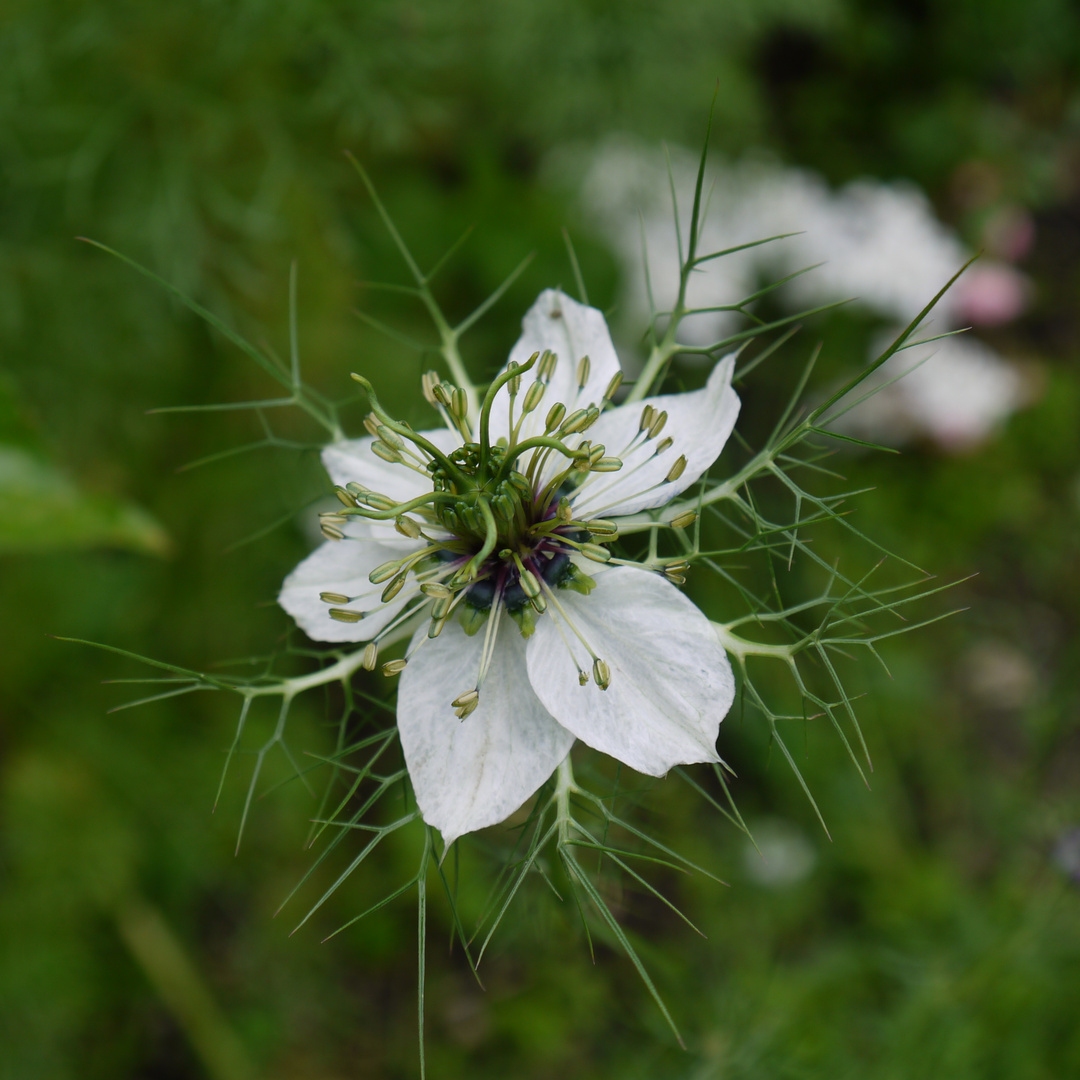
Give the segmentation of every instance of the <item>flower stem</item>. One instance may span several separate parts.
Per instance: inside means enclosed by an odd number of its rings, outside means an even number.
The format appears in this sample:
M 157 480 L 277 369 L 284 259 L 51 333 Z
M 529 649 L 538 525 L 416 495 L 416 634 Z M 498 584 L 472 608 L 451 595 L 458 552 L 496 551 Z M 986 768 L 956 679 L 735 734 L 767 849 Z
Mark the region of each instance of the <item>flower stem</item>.
M 559 765 L 556 772 L 556 784 L 555 797 L 558 828 L 558 843 L 560 847 L 565 846 L 570 841 L 570 830 L 573 820 L 570 809 L 570 797 L 571 793 L 578 790 L 575 784 L 570 755 L 568 754 Z

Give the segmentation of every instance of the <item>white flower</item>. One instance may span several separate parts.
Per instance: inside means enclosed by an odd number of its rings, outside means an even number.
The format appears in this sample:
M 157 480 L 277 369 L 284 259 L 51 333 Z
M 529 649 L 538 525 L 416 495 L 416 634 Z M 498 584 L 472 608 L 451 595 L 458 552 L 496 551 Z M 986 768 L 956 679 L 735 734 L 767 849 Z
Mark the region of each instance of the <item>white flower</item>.
M 717 760 L 714 740 L 735 693 L 731 666 L 708 619 L 677 589 L 681 566 L 656 560 L 647 567 L 610 556 L 619 517 L 662 506 L 699 479 L 719 455 L 738 417 L 739 401 L 731 386 L 733 356 L 719 363 L 703 389 L 610 408 L 622 372 L 601 313 L 548 289 L 526 314 L 521 337 L 479 409 L 433 375 L 425 376 L 425 394 L 444 416 L 444 428 L 417 433 L 386 416 L 373 394 L 369 437 L 328 446 L 322 457 L 346 508 L 322 519 L 329 541 L 302 562 L 285 581 L 278 601 L 312 639 L 368 642 L 371 667 L 380 641 L 399 627 L 427 615 L 412 637 L 401 679 L 397 717 L 402 747 L 423 819 L 441 831 L 445 841 L 505 819 L 540 787 L 579 739 L 645 774 L 662 775 L 677 764 Z

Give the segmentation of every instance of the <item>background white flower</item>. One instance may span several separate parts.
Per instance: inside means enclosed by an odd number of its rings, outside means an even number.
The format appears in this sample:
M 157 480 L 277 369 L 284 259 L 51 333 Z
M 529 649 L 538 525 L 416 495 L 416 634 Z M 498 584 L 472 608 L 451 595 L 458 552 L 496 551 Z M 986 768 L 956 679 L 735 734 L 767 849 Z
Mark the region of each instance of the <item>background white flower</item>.
M 862 179 L 835 190 L 813 171 L 782 166 L 767 158 L 746 157 L 743 161 L 711 166 L 706 177 L 708 208 L 699 251 L 717 251 L 789 233 L 784 239 L 738 251 L 702 266 L 690 279 L 686 303 L 694 308 L 734 305 L 770 282 L 812 266 L 816 268 L 792 280 L 776 295 L 792 311 L 845 300 L 888 321 L 898 333 L 972 255 L 954 232 L 939 220 L 926 196 L 915 184 Z M 1026 374 L 983 343 L 966 337 L 938 340 L 922 350 L 899 353 L 880 370 L 882 385 L 907 370 L 907 375 L 839 419 L 838 428 L 877 441 L 897 443 L 922 434 L 951 450 L 982 442 L 1010 414 L 1030 401 L 1034 391 Z M 581 185 L 581 203 L 620 255 L 625 280 L 623 312 L 634 327 L 649 317 L 649 289 L 660 312 L 672 308 L 679 277 L 679 255 L 673 226 L 668 161 L 655 150 L 624 139 L 611 139 L 593 152 Z M 1030 289 L 1026 278 L 1006 262 L 984 257 L 968 270 L 932 311 L 925 337 L 976 324 L 994 325 L 1014 319 L 1025 307 Z M 680 328 L 680 340 L 699 345 L 717 341 L 741 328 L 741 316 L 728 310 L 687 316 Z M 684 244 L 697 169 L 697 155 L 675 148 L 669 157 L 682 217 Z M 569 173 L 556 156 L 551 171 Z M 648 254 L 648 279 L 642 252 L 643 238 Z

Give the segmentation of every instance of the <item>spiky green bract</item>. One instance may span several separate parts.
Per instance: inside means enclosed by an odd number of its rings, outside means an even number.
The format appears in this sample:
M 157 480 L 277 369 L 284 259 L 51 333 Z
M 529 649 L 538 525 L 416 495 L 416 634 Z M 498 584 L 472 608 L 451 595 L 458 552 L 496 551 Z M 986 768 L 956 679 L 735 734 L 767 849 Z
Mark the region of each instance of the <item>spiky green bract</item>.
M 825 826 L 825 817 L 799 771 L 790 737 L 820 719 L 833 729 L 863 778 L 871 761 L 842 666 L 857 649 L 879 660 L 878 643 L 944 615 L 905 622 L 905 610 L 941 589 L 902 559 L 889 559 L 848 517 L 851 493 L 823 463 L 838 436 L 828 428 L 864 379 L 894 353 L 911 345 L 936 296 L 876 362 L 806 413 L 798 412 L 817 354 L 813 350 L 792 395 L 761 449 L 744 448 L 740 463 L 724 458 L 721 467 L 669 503 L 617 521 L 596 523 L 615 563 L 627 558 L 681 586 L 688 579 L 742 677 L 737 711 L 759 717 Z M 411 831 L 419 840 L 415 875 L 332 933 L 342 930 L 415 888 L 418 900 L 419 1022 L 423 1031 L 423 979 L 429 879 L 437 877 L 450 909 L 456 938 L 474 971 L 515 900 L 537 880 L 546 883 L 563 903 L 574 902 L 589 940 L 597 936 L 626 953 L 676 1038 L 679 1031 L 604 885 L 614 873 L 685 919 L 649 873 L 705 871 L 613 807 L 628 789 L 622 783 L 602 794 L 574 774 L 569 756 L 516 820 L 516 843 L 500 863 L 486 908 L 467 926 L 435 835 L 407 795 L 407 770 L 399 766 L 392 706 L 382 691 L 371 692 L 363 670 L 376 666 L 369 643 L 317 652 L 287 649 L 260 662 L 253 677 L 200 673 L 157 661 L 144 661 L 167 673 L 138 704 L 198 691 L 236 694 L 241 706 L 221 782 L 239 750 L 253 750 L 253 766 L 240 819 L 241 836 L 269 754 L 280 749 L 293 775 L 308 786 L 317 769 L 327 777 L 312 816 L 311 842 L 322 844 L 316 861 L 285 902 L 297 896 L 334 857 L 345 863 L 297 924 L 303 927 L 386 840 Z M 701 252 L 703 156 L 681 268 L 678 298 L 671 312 L 653 311 L 646 337 L 650 354 L 622 405 L 659 393 L 674 360 L 684 353 L 716 361 L 733 345 L 758 343 L 756 355 L 745 354 L 735 379 L 743 381 L 760 365 L 790 346 L 800 316 L 764 323 L 749 308 L 768 288 L 733 306 L 752 325 L 722 342 L 692 347 L 679 343 L 679 325 L 695 311 L 686 306 L 687 284 L 695 270 L 725 252 Z M 440 356 L 458 392 L 432 403 L 449 411 L 480 399 L 459 351 L 461 337 L 496 302 L 522 267 L 470 315 L 453 326 L 440 309 L 431 282 L 445 259 L 427 274 L 420 269 L 360 165 L 356 166 L 408 268 L 413 284 L 385 286 L 415 298 L 434 323 Z M 167 285 L 289 391 L 289 397 L 236 405 L 264 415 L 271 406 L 296 405 L 320 423 L 334 440 L 342 436 L 337 407 L 301 382 L 294 319 L 290 365 L 281 365 Z M 333 747 L 301 766 L 286 728 L 298 697 L 338 687 L 343 701 Z M 723 764 L 676 770 L 686 783 L 737 828 L 747 831 L 730 792 L 731 771 Z M 865 542 L 868 566 L 839 566 L 830 547 L 837 531 Z M 249 717 L 265 698 L 274 708 L 269 737 L 247 748 Z M 379 639 L 384 656 L 413 632 L 407 621 Z M 309 667 L 300 674 L 280 673 L 284 657 Z M 265 442 L 276 441 L 267 425 Z

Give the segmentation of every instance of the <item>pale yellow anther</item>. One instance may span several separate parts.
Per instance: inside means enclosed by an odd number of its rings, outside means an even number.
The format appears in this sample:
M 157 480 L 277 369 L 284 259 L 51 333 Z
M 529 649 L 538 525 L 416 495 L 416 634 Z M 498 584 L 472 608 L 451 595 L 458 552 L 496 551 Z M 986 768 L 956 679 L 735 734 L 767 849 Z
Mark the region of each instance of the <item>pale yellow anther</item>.
M 673 518 L 670 522 L 671 527 L 677 529 L 684 529 L 694 524 L 697 520 L 698 515 L 696 511 L 690 510 L 682 513 Z
M 344 594 L 333 592 L 320 592 L 320 598 L 324 603 L 340 605 L 349 603 L 352 598 Z
M 666 411 L 661 411 L 654 417 L 653 421 L 649 427 L 648 437 L 651 439 L 657 437 L 663 429 L 668 419 L 668 415 Z
M 603 562 L 608 562 L 611 558 L 611 553 L 608 549 L 598 545 L 589 543 L 581 544 L 580 550 L 581 554 L 592 561 Z
M 583 670 L 579 670 L 578 675 L 579 685 L 583 687 L 589 682 L 589 674 Z
M 369 671 L 373 671 L 377 664 L 379 648 L 377 642 L 371 641 L 366 646 L 363 652 L 361 664 L 364 669 Z
M 557 354 L 549 350 L 545 350 L 539 362 L 538 369 L 538 376 L 546 381 L 550 382 L 556 368 L 558 360 Z
M 552 406 L 547 415 L 545 423 L 545 434 L 549 434 L 557 429 L 562 422 L 566 414 L 566 407 L 561 403 L 557 403 Z
M 596 472 L 615 472 L 620 470 L 623 466 L 622 460 L 614 457 L 603 457 L 591 464 L 591 471 Z
M 356 623 L 362 620 L 364 616 L 363 612 L 352 611 L 347 609 L 335 608 L 331 608 L 328 613 L 331 618 L 344 623 Z
M 404 659 L 396 659 L 387 662 L 382 665 L 382 673 L 388 677 L 396 675 L 405 669 L 408 662 Z
M 393 579 L 382 592 L 381 599 L 383 603 L 389 603 L 401 590 L 404 586 L 407 580 L 407 573 L 402 573 L 401 575 Z
M 460 421 L 467 417 L 469 408 L 468 396 L 466 390 L 457 386 L 453 391 L 451 399 L 450 411 L 454 417 Z
M 344 539 L 345 535 L 341 530 L 333 526 L 321 522 L 320 529 L 324 537 L 329 540 L 336 541 L 340 541 Z
M 401 570 L 401 560 L 392 560 L 376 566 L 368 575 L 368 580 L 373 584 L 379 584 L 395 576 Z
M 623 375 L 621 371 L 618 371 L 609 382 L 608 386 L 603 396 L 604 403 L 610 403 L 621 385 L 623 379 Z
M 610 685 L 611 680 L 609 667 L 602 659 L 596 658 L 593 665 L 593 676 L 600 689 L 606 691 Z
M 654 407 L 650 405 L 645 405 L 639 423 L 639 431 L 644 432 L 650 428 L 655 416 L 655 411 Z
M 380 440 L 377 440 L 372 443 L 372 451 L 376 456 L 389 463 L 398 464 L 402 463 L 402 457 L 400 451 Z
M 402 535 L 412 539 L 418 539 L 421 535 L 421 529 L 419 525 L 410 518 L 404 516 L 400 516 L 395 519 L 395 529 Z
M 667 474 L 665 478 L 665 482 L 673 482 L 679 478 L 683 473 L 687 465 L 687 460 L 684 455 L 680 455 Z
M 588 381 L 591 367 L 591 362 L 587 354 L 581 358 L 578 364 L 577 371 L 577 382 L 579 390 L 583 390 Z
M 433 599 L 451 599 L 454 594 L 452 590 L 442 583 L 432 582 L 421 585 L 421 590 L 424 594 Z
M 460 695 L 452 701 L 451 706 L 456 709 L 459 709 L 478 701 L 479 693 L 475 688 Z
M 662 454 L 673 445 L 673 439 L 670 437 L 666 437 L 658 443 L 654 452 L 654 456 Z
M 368 434 L 374 438 L 378 438 L 378 432 L 379 424 L 378 420 L 372 412 L 364 416 L 363 425 Z
M 336 496 L 343 505 L 347 507 L 357 507 L 357 502 L 354 496 L 344 488 L 337 486 L 334 490 Z
M 546 390 L 546 385 L 543 381 L 537 380 L 531 384 L 524 397 L 522 405 L 522 413 L 525 414 L 531 413 L 539 404 L 543 397 Z

